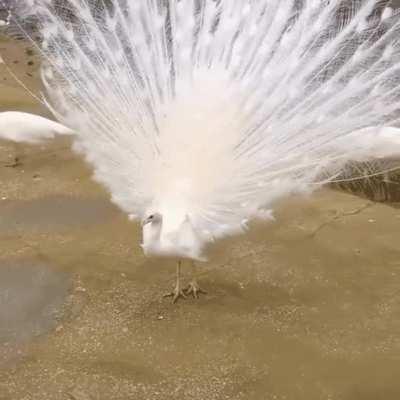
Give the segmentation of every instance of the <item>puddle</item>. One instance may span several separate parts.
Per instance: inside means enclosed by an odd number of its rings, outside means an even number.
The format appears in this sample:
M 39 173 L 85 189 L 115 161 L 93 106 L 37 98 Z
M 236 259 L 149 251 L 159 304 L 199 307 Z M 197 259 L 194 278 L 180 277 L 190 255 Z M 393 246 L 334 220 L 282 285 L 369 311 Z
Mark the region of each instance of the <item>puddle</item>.
M 68 274 L 53 269 L 39 261 L 1 261 L 0 266 L 0 367 L 5 367 L 23 355 L 23 347 L 35 338 L 53 329 L 62 313 L 62 307 L 65 301 L 71 283 Z
M 100 199 L 92 199 L 72 198 L 59 196 L 27 201 L 2 201 L 0 209 L 0 234 L 14 234 L 18 232 L 34 231 L 47 232 L 57 230 L 80 228 L 88 225 L 106 221 L 115 216 L 118 211 L 109 201 Z

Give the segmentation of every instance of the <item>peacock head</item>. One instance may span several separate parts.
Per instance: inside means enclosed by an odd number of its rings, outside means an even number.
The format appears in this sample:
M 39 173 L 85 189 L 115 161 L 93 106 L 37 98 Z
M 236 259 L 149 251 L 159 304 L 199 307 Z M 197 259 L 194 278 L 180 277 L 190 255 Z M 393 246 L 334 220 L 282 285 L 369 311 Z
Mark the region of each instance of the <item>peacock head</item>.
M 143 227 L 148 224 L 160 224 L 162 221 L 162 216 L 160 213 L 154 212 L 156 213 L 152 213 L 146 217 L 142 220 L 142 227 Z

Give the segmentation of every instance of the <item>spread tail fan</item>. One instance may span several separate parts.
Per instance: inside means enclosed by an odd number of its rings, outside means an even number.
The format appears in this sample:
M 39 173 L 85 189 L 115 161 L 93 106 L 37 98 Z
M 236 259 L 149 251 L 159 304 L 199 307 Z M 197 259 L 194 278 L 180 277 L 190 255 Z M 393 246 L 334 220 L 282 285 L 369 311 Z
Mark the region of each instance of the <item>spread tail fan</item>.
M 349 160 L 373 157 L 380 137 L 387 139 L 384 127 L 399 127 L 400 95 L 400 16 L 388 7 L 376 11 L 377 1 L 279 0 L 114 0 L 106 3 L 92 0 L 64 0 L 61 8 L 49 0 L 20 0 L 39 22 L 43 60 L 42 77 L 47 90 L 47 100 L 56 118 L 76 132 L 76 146 L 94 166 L 96 178 L 108 187 L 115 202 L 128 212 L 143 217 L 151 208 L 163 214 L 165 225 L 171 227 L 188 217 L 197 231 L 214 236 L 241 229 L 242 220 L 269 214 L 262 210 L 280 197 L 293 192 L 307 191 L 338 176 Z M 398 130 L 390 130 L 394 144 L 399 142 Z

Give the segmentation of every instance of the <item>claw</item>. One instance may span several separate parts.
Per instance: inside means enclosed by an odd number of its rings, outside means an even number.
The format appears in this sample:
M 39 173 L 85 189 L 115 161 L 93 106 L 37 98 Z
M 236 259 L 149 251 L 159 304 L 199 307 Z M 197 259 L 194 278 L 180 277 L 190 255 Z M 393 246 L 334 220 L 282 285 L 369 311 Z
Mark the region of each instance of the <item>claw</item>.
M 177 287 L 172 292 L 168 293 L 163 296 L 164 298 L 168 297 L 172 297 L 172 303 L 174 304 L 181 298 L 186 299 L 187 297 L 183 290 Z
M 179 260 L 177 265 L 176 274 L 176 284 L 175 288 L 172 292 L 168 293 L 163 296 L 164 298 L 168 297 L 172 297 L 172 303 L 174 304 L 181 298 L 186 299 L 188 295 L 193 295 L 194 298 L 198 299 L 200 294 L 208 294 L 203 290 L 201 289 L 196 280 L 195 275 L 192 280 L 185 289 L 181 289 L 181 261 Z M 194 266 L 194 262 L 192 265 Z
M 194 298 L 198 299 L 199 298 L 199 294 L 207 294 L 207 292 L 200 288 L 200 287 L 197 282 L 197 281 L 194 280 L 189 283 L 188 287 L 184 289 L 185 294 L 188 295 L 192 294 Z

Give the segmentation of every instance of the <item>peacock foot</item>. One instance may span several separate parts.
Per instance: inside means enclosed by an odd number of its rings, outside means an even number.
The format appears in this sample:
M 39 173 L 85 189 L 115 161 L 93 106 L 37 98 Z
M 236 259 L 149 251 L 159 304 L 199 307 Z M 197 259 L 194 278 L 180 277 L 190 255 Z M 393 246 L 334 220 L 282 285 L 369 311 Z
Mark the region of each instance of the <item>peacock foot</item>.
M 193 297 L 197 299 L 199 296 L 199 294 L 207 294 L 207 292 L 200 288 L 197 281 L 196 280 L 192 280 L 184 290 L 185 294 L 188 295 L 193 295 Z
M 187 296 L 186 295 L 182 289 L 181 290 L 180 285 L 177 285 L 173 291 L 164 295 L 163 297 L 165 298 L 168 297 L 172 297 L 172 303 L 174 304 L 181 298 L 186 299 Z

